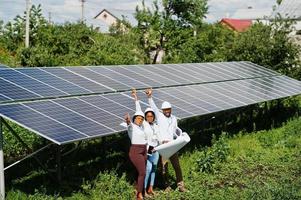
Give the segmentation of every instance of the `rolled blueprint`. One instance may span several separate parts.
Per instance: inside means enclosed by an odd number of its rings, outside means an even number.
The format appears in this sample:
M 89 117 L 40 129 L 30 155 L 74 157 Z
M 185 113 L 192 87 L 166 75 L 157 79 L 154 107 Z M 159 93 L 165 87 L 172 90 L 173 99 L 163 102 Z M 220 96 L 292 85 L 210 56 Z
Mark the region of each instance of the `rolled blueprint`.
M 162 156 L 163 160 L 167 160 L 173 155 L 186 145 L 190 140 L 190 139 L 189 135 L 185 132 L 184 132 L 174 140 L 164 144 L 162 144 L 154 148 L 157 152 L 158 151 L 161 156 Z

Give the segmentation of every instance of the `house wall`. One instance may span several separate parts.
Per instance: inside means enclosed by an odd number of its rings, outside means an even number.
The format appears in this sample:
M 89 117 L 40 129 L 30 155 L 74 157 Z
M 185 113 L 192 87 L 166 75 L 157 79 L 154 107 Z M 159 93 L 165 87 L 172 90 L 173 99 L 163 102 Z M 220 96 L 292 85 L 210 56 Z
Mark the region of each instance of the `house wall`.
M 104 22 L 109 26 L 110 26 L 118 21 L 117 20 L 117 19 L 109 13 L 105 11 L 103 12 L 98 16 L 95 18 L 98 19 Z

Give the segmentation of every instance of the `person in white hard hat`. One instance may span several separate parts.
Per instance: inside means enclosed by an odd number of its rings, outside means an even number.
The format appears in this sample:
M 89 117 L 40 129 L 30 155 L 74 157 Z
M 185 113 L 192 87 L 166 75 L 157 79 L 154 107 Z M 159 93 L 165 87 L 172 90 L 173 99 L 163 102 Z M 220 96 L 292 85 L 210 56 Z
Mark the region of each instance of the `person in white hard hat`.
M 129 157 L 131 161 L 137 170 L 138 171 L 137 186 L 137 192 L 136 196 L 137 200 L 142 200 L 143 198 L 144 181 L 146 172 L 147 147 L 147 137 L 144 131 L 143 125 L 144 117 L 144 113 L 141 111 L 136 111 L 131 121 L 129 114 L 128 113 L 125 117 L 126 122 L 128 126 L 128 134 L 131 141 L 131 146 L 129 152 Z
M 148 152 L 147 156 L 146 173 L 144 184 L 145 192 L 146 195 L 154 195 L 153 187 L 154 185 L 157 167 L 158 162 L 159 158 L 159 153 L 155 151 L 154 152 L 154 148 L 158 146 L 160 144 L 161 138 L 160 140 L 160 135 L 159 128 L 155 120 L 155 115 L 154 111 L 150 108 L 147 108 L 144 113 L 145 119 L 143 123 L 144 130 L 147 136 L 147 144 Z M 135 99 L 136 111 L 142 111 L 139 100 L 138 99 L 137 93 L 135 89 L 132 90 L 132 95 Z
M 152 89 L 148 89 L 147 88 L 146 93 L 148 97 L 150 106 L 153 110 L 154 111 L 157 118 L 157 122 L 159 126 L 160 134 L 161 132 L 162 143 L 167 143 L 170 141 L 174 140 L 178 135 L 182 133 L 181 129 L 178 126 L 177 122 L 177 118 L 173 115 L 171 114 L 172 112 L 172 107 L 170 103 L 165 101 L 164 103 L 163 101 L 161 108 L 162 112 L 161 113 L 152 98 L 152 93 L 153 93 Z M 174 155 L 170 157 L 170 161 L 175 171 L 177 184 L 179 191 L 182 192 L 186 191 L 183 180 L 182 172 L 179 161 L 178 153 L 175 153 Z M 167 168 L 166 163 L 165 164 L 162 160 L 163 172 L 163 177 L 165 177 Z

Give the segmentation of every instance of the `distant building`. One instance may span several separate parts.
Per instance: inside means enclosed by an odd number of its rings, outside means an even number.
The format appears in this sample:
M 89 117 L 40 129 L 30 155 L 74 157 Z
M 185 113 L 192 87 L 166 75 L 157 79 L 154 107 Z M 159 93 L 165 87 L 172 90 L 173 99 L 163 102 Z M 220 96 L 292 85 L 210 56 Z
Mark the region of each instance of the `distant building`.
M 276 16 L 280 14 L 282 18 L 286 19 L 290 19 L 295 21 L 294 29 L 296 30 L 291 33 L 293 36 L 297 33 L 301 33 L 301 0 L 282 0 L 281 4 L 279 6 L 275 7 L 274 12 L 272 8 L 270 9 L 255 9 L 251 7 L 250 7 L 246 9 L 239 9 L 230 17 L 234 19 L 247 20 L 252 20 L 253 23 L 260 22 L 264 23 L 265 24 L 270 24 L 270 23 Z
M 252 24 L 252 20 L 244 19 L 237 19 L 223 18 L 219 23 L 227 28 L 236 32 L 243 32 L 247 30 Z
M 126 10 L 110 9 L 110 11 L 106 10 L 108 9 L 104 9 L 93 18 L 98 21 L 103 24 L 102 25 L 100 28 L 100 31 L 103 32 L 109 32 L 109 29 L 110 27 L 118 22 L 118 20 L 122 20 L 124 19 L 130 23 L 133 26 L 137 25 L 137 22 L 134 16 L 134 11 L 132 10 Z

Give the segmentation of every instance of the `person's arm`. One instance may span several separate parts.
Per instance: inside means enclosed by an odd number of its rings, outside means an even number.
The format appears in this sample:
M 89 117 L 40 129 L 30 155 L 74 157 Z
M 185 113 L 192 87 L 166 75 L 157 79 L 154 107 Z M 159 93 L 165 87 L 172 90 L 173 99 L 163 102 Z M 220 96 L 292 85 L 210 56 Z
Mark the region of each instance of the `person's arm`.
M 160 115 L 160 112 L 153 99 L 152 98 L 152 89 L 147 89 L 146 91 L 146 95 L 147 95 L 150 107 L 152 108 L 154 112 L 157 117 Z
M 133 89 L 132 91 L 132 95 L 135 101 L 136 113 L 138 111 L 142 111 L 141 107 L 140 102 L 138 99 L 137 93 L 136 89 Z
M 128 126 L 131 125 L 131 121 L 129 113 L 128 112 L 125 116 L 125 121 Z

